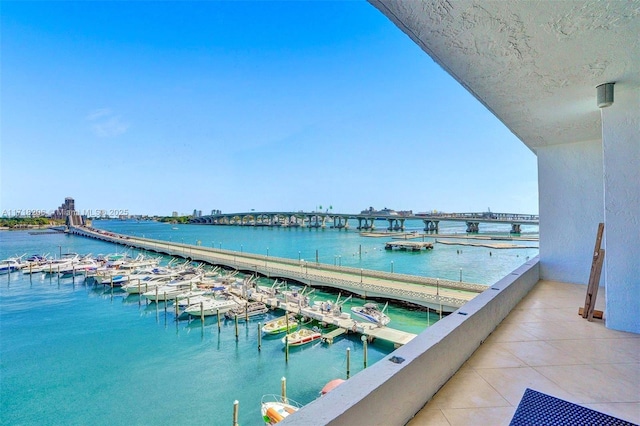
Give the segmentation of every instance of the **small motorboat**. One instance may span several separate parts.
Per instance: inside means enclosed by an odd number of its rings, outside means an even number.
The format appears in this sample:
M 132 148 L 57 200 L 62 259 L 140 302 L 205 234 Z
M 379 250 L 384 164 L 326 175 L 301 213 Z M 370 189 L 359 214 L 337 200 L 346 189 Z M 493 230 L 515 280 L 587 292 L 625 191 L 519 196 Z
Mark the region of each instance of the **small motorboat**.
M 232 299 L 211 299 L 208 301 L 192 304 L 186 308 L 184 312 L 189 315 L 194 317 L 207 316 L 215 316 L 219 314 L 223 314 L 239 305 Z
M 21 262 L 21 258 L 17 257 L 13 257 L 15 258 L 10 258 L 0 261 L 0 274 L 7 274 L 22 269 L 25 265 Z
M 278 423 L 297 411 L 302 407 L 302 405 L 291 399 L 275 395 L 266 395 L 262 397 L 261 404 L 261 414 L 266 425 L 273 425 Z
M 373 303 L 367 303 L 363 306 L 352 307 L 351 310 L 354 315 L 360 318 L 378 325 L 382 326 L 386 326 L 390 322 L 390 318 L 384 313 L 388 304 L 381 310 L 379 309 L 377 304 Z
M 297 329 L 298 325 L 298 321 L 292 316 L 289 316 L 288 322 L 286 316 L 283 316 L 267 322 L 263 326 L 261 330 L 267 334 L 272 335 L 278 334 L 284 332 L 289 332 Z
M 265 314 L 269 311 L 268 307 L 264 303 L 260 302 L 250 302 L 246 304 L 241 304 L 225 313 L 225 317 L 228 319 L 233 319 L 237 316 L 238 318 L 243 320 L 249 317 L 251 317 Z
M 301 346 L 312 342 L 318 340 L 322 339 L 322 333 L 315 329 L 302 328 L 289 334 L 287 334 L 282 340 L 283 343 L 293 347 Z

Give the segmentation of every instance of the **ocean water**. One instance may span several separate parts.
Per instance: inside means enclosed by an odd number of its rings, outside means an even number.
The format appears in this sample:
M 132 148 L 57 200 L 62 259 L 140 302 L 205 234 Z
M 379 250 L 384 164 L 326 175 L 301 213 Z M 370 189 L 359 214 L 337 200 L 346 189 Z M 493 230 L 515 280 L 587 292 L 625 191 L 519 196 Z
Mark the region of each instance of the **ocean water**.
M 363 369 L 363 346 L 356 334 L 340 338 L 332 345 L 318 344 L 291 350 L 287 364 L 281 339 L 264 337 L 258 351 L 258 324 L 282 313 L 274 311 L 263 318 L 240 323 L 236 338 L 234 321 L 221 321 L 219 330 L 216 319 L 177 321 L 170 306 L 166 312 L 163 304 L 148 304 L 137 296 L 124 296 L 120 292 L 85 282 L 82 277 L 60 279 L 56 276 L 28 275 L 19 272 L 0 276 L 0 425 L 156 424 L 231 425 L 234 399 L 239 401 L 239 423 L 243 425 L 261 425 L 260 400 L 263 394 L 280 394 L 282 376 L 287 378 L 287 396 L 305 405 L 316 398 L 325 383 L 335 378 L 346 378 L 346 354 L 349 347 L 351 357 L 350 372 L 352 376 Z M 354 231 L 306 229 L 252 228 L 183 225 L 174 226 L 152 222 L 98 221 L 94 227 L 154 238 L 220 247 L 228 249 L 274 255 L 315 261 L 317 249 L 318 261 L 388 271 L 393 260 L 394 272 L 411 273 L 457 279 L 462 268 L 463 280 L 488 284 L 506 275 L 535 253 L 538 249 L 494 250 L 483 248 L 437 245 L 433 251 L 417 253 L 384 251 L 384 238 L 364 238 Z M 67 252 L 102 254 L 124 251 L 122 247 L 81 237 L 56 234 L 33 235 L 25 231 L 2 231 L 0 235 L 0 258 L 33 253 L 57 255 Z M 391 326 L 417 334 L 438 320 L 437 316 L 391 304 L 388 313 L 392 319 Z M 386 356 L 394 349 L 389 344 L 377 341 L 367 346 L 369 366 Z M 316 291 L 312 294 L 319 300 L 335 300 L 338 294 Z M 352 300 L 345 305 L 345 310 L 364 301 Z M 452 232 L 464 232 L 463 226 L 451 227 Z

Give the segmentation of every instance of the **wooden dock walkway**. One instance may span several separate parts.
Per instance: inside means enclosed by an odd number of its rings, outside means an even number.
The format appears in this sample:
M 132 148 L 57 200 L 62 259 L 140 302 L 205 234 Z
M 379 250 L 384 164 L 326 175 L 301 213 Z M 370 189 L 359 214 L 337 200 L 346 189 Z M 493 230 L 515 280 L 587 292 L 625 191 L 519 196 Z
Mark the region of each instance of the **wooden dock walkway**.
M 274 309 L 281 309 L 300 317 L 315 320 L 321 323 L 337 327 L 336 329 L 323 335 L 323 339 L 326 339 L 328 343 L 332 343 L 335 338 L 345 333 L 356 333 L 366 336 L 370 342 L 376 339 L 380 339 L 393 343 L 396 348 L 407 343 L 417 335 L 415 334 L 398 330 L 388 326 L 382 326 L 364 321 L 358 321 L 352 318 L 349 313 L 336 313 L 335 311 L 327 312 L 308 306 L 303 307 L 297 303 L 289 302 L 257 292 L 251 294 L 250 300 L 259 301 Z
M 312 287 L 327 287 L 348 292 L 364 298 L 373 298 L 388 299 L 416 304 L 440 312 L 453 312 L 480 293 L 489 287 L 483 285 L 433 278 L 332 265 L 307 261 L 252 254 L 201 246 L 117 234 L 84 227 L 71 227 L 69 233 L 146 250 L 227 267 L 272 278 L 281 278 Z
M 322 335 L 322 340 L 327 343 L 332 344 L 335 339 L 336 338 L 343 334 L 347 332 L 347 330 L 339 327 L 329 332 Z

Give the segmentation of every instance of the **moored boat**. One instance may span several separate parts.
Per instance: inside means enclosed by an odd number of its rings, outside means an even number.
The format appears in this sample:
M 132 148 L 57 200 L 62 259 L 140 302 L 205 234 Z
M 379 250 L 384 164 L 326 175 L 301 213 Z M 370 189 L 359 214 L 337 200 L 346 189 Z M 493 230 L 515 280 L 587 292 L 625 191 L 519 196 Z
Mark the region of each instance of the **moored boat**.
M 0 261 L 0 274 L 5 274 L 13 272 L 22 269 L 25 265 L 21 261 L 21 257 L 16 257 L 12 258 L 5 259 Z
M 27 274 L 32 273 L 34 268 L 38 268 L 42 265 L 46 264 L 50 259 L 46 255 L 42 255 L 34 254 L 27 258 L 24 262 L 23 273 Z
M 283 336 L 282 342 L 292 347 L 304 345 L 320 339 L 322 338 L 322 333 L 314 329 L 302 328 L 298 330 L 288 334 L 284 338 Z
M 169 275 L 164 276 L 160 275 L 150 275 L 143 278 L 134 278 L 133 276 L 129 276 L 128 282 L 122 286 L 123 290 L 130 294 L 140 294 L 154 290 L 157 287 L 166 285 L 171 280 L 171 276 Z
M 275 395 L 264 395 L 261 401 L 261 414 L 266 425 L 273 425 L 278 423 L 297 411 L 302 407 L 302 405 L 291 399 Z
M 181 294 L 195 289 L 200 278 L 199 276 L 194 276 L 190 278 L 177 279 L 156 287 L 152 290 L 147 291 L 143 293 L 143 296 L 149 300 L 155 302 L 162 301 L 173 300 L 180 296 Z M 206 293 L 203 289 L 201 294 Z
M 367 303 L 363 306 L 352 307 L 351 310 L 354 315 L 360 318 L 378 325 L 385 326 L 390 322 L 390 318 L 383 312 L 386 310 L 387 304 L 381 311 L 378 307 L 376 303 Z
M 192 304 L 186 308 L 184 312 L 190 316 L 199 317 L 203 315 L 206 316 L 212 316 L 225 313 L 238 305 L 234 300 L 228 299 L 209 299 L 211 300 Z
M 298 325 L 298 321 L 294 317 L 290 315 L 288 322 L 286 316 L 279 317 L 265 323 L 262 328 L 262 331 L 269 335 L 273 335 L 278 334 L 284 332 L 289 332 L 297 329 Z
M 268 312 L 268 307 L 264 303 L 260 302 L 250 302 L 245 304 L 241 304 L 230 310 L 225 313 L 225 318 L 232 319 L 236 316 L 240 319 L 244 319 L 255 316 L 262 315 Z

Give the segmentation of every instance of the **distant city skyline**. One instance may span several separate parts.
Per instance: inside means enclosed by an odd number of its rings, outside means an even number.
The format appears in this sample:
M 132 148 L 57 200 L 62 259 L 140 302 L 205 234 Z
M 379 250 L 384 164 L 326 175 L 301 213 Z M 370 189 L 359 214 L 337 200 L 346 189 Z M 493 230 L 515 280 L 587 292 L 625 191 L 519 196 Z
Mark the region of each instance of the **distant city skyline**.
M 342 213 L 356 213 L 367 208 L 423 211 L 538 213 L 536 157 L 512 133 L 388 20 L 367 2 L 3 2 L 1 18 L 2 53 L 0 211 L 35 210 L 55 211 L 65 197 L 74 197 L 76 211 L 107 211 L 166 216 L 201 212 L 311 211 L 321 205 Z

